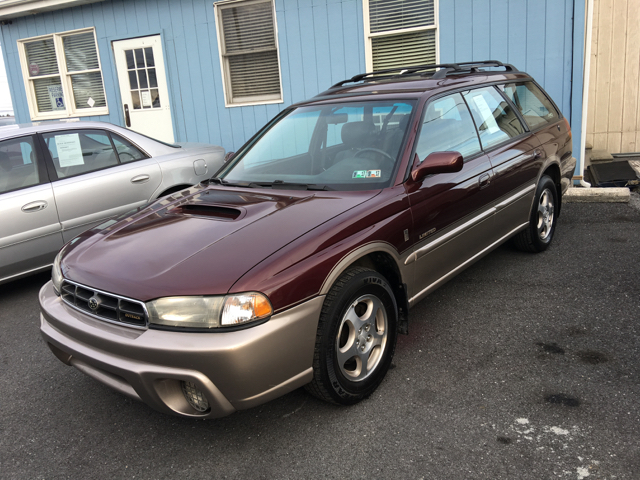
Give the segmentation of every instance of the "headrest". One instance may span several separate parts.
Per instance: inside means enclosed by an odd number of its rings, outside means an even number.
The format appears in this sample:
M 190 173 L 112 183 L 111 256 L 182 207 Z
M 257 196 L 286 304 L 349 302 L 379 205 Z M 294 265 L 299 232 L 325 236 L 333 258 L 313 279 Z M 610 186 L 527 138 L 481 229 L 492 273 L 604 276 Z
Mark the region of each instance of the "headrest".
M 357 147 L 365 147 L 371 144 L 372 136 L 375 126 L 371 123 L 361 121 L 363 122 L 354 122 L 346 123 L 342 126 L 341 133 L 342 142 L 350 148 Z

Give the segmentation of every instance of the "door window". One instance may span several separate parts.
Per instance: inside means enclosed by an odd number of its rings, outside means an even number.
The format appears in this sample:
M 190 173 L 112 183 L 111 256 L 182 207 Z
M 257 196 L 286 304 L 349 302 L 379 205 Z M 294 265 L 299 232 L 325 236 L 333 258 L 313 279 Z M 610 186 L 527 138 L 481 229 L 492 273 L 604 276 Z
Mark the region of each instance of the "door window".
M 112 139 L 118 154 L 119 159 L 121 163 L 126 163 L 147 158 L 147 156 L 143 153 L 136 147 L 132 144 L 126 140 L 114 134 L 111 134 Z
M 470 114 L 461 95 L 456 93 L 436 100 L 430 103 L 427 109 L 417 142 L 416 151 L 421 162 L 431 153 L 441 151 L 452 151 L 459 152 L 465 159 L 481 151 L 477 133 Z
M 33 142 L 32 137 L 24 137 L 18 139 L 8 140 L 0 142 L 0 193 L 4 193 L 10 191 L 36 185 L 40 183 L 40 177 L 38 169 L 38 161 Z
M 64 178 L 87 173 L 118 165 L 118 159 L 108 134 L 99 130 L 78 130 L 74 131 L 62 131 L 43 134 L 45 142 L 51 154 L 58 178 Z
M 531 129 L 550 123 L 554 123 L 559 119 L 558 114 L 552 103 L 548 100 L 544 93 L 532 82 L 519 83 L 509 84 L 501 86 L 505 94 L 519 110 L 523 116 L 526 122 Z
M 126 60 L 129 83 L 132 99 L 133 109 L 140 109 L 161 108 L 155 62 L 152 47 L 129 49 L 124 51 Z
M 464 96 L 474 116 L 483 148 L 487 149 L 504 142 L 525 132 L 523 126 L 513 109 L 508 104 L 502 95 L 493 87 L 486 87 L 466 92 Z

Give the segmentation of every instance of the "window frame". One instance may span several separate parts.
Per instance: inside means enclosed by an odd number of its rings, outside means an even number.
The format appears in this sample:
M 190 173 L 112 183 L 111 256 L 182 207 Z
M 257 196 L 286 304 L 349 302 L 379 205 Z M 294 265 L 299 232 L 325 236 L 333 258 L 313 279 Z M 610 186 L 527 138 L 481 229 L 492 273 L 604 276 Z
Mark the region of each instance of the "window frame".
M 97 39 L 94 27 L 85 28 L 20 39 L 17 42 L 22 73 L 31 120 L 43 120 L 76 117 L 108 115 L 109 111 L 103 73 Z M 67 68 L 63 41 L 64 37 L 91 32 L 93 35 L 98 63 L 98 69 L 69 72 Z M 72 75 L 84 73 L 95 73 L 97 70 L 100 74 L 102 79 L 102 86 L 105 96 L 106 105 L 102 107 L 76 108 L 71 79 Z M 53 39 L 58 69 L 58 74 L 35 77 L 30 76 L 25 44 L 35 41 Z M 35 79 L 51 77 L 59 76 L 65 100 L 65 110 L 55 110 L 51 112 L 38 112 L 34 83 Z
M 219 56 L 222 79 L 223 92 L 226 108 L 246 106 L 284 103 L 282 73 L 280 51 L 278 37 L 278 29 L 275 4 L 275 0 L 220 0 L 213 3 Z M 263 94 L 259 99 L 248 101 L 234 101 L 233 98 L 231 84 L 231 76 L 228 58 L 225 48 L 221 10 L 240 4 L 249 5 L 270 2 L 272 11 L 274 40 L 278 66 L 279 83 L 280 89 L 279 98 L 267 98 L 272 95 Z
M 370 25 L 369 0 L 362 0 L 363 4 L 364 35 L 365 51 L 365 56 L 366 72 L 373 72 L 373 58 L 372 39 L 378 37 L 383 37 L 397 35 L 405 33 L 410 33 L 421 32 L 431 30 L 435 30 L 436 58 L 435 63 L 440 64 L 440 45 L 438 31 L 439 33 L 439 0 L 433 0 L 434 4 L 434 24 L 429 26 L 407 28 L 403 29 L 398 29 L 390 31 L 372 33 Z
M 49 179 L 52 182 L 80 177 L 82 175 L 87 175 L 106 170 L 128 165 L 151 158 L 147 153 L 133 142 L 121 135 L 110 130 L 92 127 L 86 128 L 74 128 L 50 130 L 38 132 L 37 135 L 41 143 L 44 157 L 48 166 Z M 49 148 L 45 136 L 50 135 L 65 135 L 70 133 L 91 132 L 92 130 L 98 134 L 104 134 L 108 138 L 110 142 L 118 163 L 116 164 L 97 169 L 66 176 L 59 176 L 56 166 Z M 142 158 L 128 162 L 122 162 L 114 142 L 113 135 L 130 143 L 145 156 Z

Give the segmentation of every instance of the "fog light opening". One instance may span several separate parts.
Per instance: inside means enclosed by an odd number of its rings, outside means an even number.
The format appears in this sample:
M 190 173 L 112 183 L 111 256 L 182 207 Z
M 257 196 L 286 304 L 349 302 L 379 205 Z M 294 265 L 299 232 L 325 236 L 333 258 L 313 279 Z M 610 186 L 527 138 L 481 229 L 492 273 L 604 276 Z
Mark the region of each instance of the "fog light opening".
M 209 403 L 204 393 L 198 389 L 196 385 L 192 382 L 186 381 L 182 381 L 181 384 L 182 391 L 186 399 L 192 408 L 193 407 L 197 412 L 203 413 L 207 412 L 210 408 Z

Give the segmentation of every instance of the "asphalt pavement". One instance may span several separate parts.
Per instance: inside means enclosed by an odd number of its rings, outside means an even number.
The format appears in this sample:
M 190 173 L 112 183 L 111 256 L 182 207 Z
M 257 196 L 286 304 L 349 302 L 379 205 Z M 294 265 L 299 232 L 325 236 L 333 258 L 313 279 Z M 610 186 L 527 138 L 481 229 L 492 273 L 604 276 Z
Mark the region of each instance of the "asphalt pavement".
M 0 286 L 0 479 L 90 478 L 369 479 L 640 479 L 640 202 L 635 198 L 631 204 L 565 204 L 551 249 L 541 254 L 524 254 L 505 244 L 438 290 L 412 310 L 408 336 L 400 336 L 393 366 L 382 385 L 369 399 L 349 408 L 324 404 L 300 389 L 265 405 L 216 420 L 190 420 L 160 414 L 113 391 L 56 359 L 40 338 L 37 292 L 50 275 L 45 274 Z

